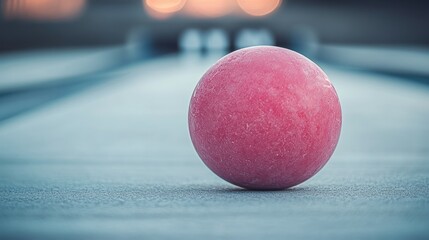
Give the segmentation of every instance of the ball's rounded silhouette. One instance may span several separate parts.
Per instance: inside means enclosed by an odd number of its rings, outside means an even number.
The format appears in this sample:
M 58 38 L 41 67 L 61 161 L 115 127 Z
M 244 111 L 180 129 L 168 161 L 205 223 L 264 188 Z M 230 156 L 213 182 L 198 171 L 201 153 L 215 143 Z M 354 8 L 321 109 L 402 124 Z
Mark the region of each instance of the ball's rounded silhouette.
M 312 61 L 293 51 L 277 47 L 262 46 L 242 49 L 229 54 L 222 58 L 205 73 L 195 88 L 190 102 L 188 119 L 191 139 L 197 152 L 205 164 L 217 175 L 227 181 L 238 186 L 249 189 L 271 190 L 288 188 L 304 182 L 318 172 L 326 163 L 333 153 L 338 142 L 342 123 L 341 107 L 336 91 L 325 73 Z

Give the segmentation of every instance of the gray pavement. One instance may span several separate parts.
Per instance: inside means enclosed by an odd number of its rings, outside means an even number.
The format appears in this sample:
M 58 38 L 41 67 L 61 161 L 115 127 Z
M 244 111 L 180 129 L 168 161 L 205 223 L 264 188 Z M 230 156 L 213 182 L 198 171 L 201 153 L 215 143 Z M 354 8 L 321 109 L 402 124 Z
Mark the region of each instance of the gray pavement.
M 429 239 L 429 87 L 386 76 L 337 68 L 329 65 L 323 66 L 339 93 L 344 114 L 342 134 L 336 151 L 328 164 L 314 177 L 301 185 L 285 191 L 246 191 L 228 184 L 211 173 L 198 158 L 189 139 L 187 127 L 187 106 L 194 86 L 204 71 L 214 62 L 214 58 L 201 59 L 178 56 L 171 56 L 129 67 L 116 72 L 113 81 L 65 98 L 0 124 L 0 239 L 272 239 Z

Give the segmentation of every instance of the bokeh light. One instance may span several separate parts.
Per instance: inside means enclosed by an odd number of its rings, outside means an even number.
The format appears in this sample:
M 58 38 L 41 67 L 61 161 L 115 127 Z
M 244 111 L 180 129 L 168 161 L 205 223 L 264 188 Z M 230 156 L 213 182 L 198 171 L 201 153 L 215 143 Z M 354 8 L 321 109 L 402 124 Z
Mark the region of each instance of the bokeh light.
M 182 9 L 186 2 L 186 0 L 145 0 L 144 3 L 147 13 L 156 18 L 166 18 L 170 16 L 174 13 L 179 11 Z
M 241 9 L 248 14 L 254 16 L 264 16 L 269 14 L 276 10 L 281 4 L 283 2 L 280 0 L 237 0 L 237 2 Z
M 81 13 L 84 8 L 86 4 L 86 0 L 20 0 L 5 0 L 3 3 L 3 8 L 4 16 L 9 19 L 21 19 L 44 20 L 54 20 L 69 19 L 77 16 Z
M 211 18 L 220 17 L 226 15 L 230 13 L 234 10 L 236 5 L 234 1 L 228 0 L 188 0 L 185 9 L 187 14 L 192 16 L 201 17 L 206 17 Z

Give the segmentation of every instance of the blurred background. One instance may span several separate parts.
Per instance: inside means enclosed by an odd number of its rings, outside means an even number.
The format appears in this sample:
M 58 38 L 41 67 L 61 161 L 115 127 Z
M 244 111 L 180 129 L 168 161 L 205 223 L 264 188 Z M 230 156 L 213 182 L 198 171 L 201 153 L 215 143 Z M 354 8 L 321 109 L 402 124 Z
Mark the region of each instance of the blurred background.
M 424 0 L 70 0 L 0 0 L 0 239 L 158 239 L 211 239 L 234 238 L 259 239 L 267 237 L 305 239 L 428 239 L 429 187 L 429 1 Z M 187 108 L 193 89 L 204 72 L 218 59 L 230 51 L 254 45 L 275 45 L 295 50 L 319 64 L 336 87 L 343 110 L 343 129 L 338 147 L 328 165 L 312 179 L 289 191 L 271 192 L 250 192 L 238 190 L 215 176 L 204 166 L 193 149 L 187 131 Z
M 78 0 L 73 1 L 55 0 L 2 0 L 1 35 L 1 52 L 21 51 L 29 49 L 121 45 L 133 40 L 138 33 L 147 32 L 148 36 L 161 49 L 177 50 L 179 37 L 184 34 L 186 30 L 193 29 L 201 30 L 204 36 L 212 30 L 219 30 L 227 39 L 228 50 L 241 47 L 239 41 L 247 34 L 257 34 L 257 30 L 262 30 L 261 35 L 270 35 L 272 43 L 284 46 L 290 46 L 300 34 L 308 34 L 325 44 L 417 45 L 424 46 L 428 44 L 429 33 L 426 28 L 428 20 L 428 1 L 368 0 L 352 1 L 328 0 L 324 1 L 310 0 L 268 0 L 264 1 L 250 0 L 220 0 L 216 1 L 194 0 Z
M 428 77 L 429 3 L 423 0 L 408 1 L 392 0 L 322 0 L 219 0 L 215 1 L 201 0 L 40 0 L 1 0 L 0 34 L 0 103 L 0 120 L 10 117 L 49 97 L 44 95 L 35 97 L 36 101 L 25 101 L 21 98 L 6 105 L 12 93 L 40 86 L 53 81 L 57 84 L 73 81 L 78 77 L 123 66 L 132 62 L 151 59 L 161 55 L 188 52 L 199 52 L 203 54 L 213 52 L 226 52 L 253 45 L 275 45 L 293 49 L 313 59 L 397 75 L 412 75 L 414 80 L 424 81 Z
M 422 0 L 409 1 L 391 0 L 321 0 L 219 0 L 215 1 L 199 0 L 1 0 L 0 35 L 0 120 L 9 118 L 37 105 L 67 93 L 66 88 L 88 85 L 95 82 L 96 77 L 90 77 L 83 85 L 80 77 L 114 69 L 138 61 L 149 60 L 161 55 L 188 52 L 206 54 L 212 52 L 227 52 L 253 45 L 277 45 L 295 50 L 311 58 L 340 65 L 393 74 L 411 76 L 414 80 L 425 81 L 429 73 L 428 47 L 429 41 L 429 2 Z M 33 94 L 42 87 L 52 87 L 53 82 L 56 89 L 53 93 Z

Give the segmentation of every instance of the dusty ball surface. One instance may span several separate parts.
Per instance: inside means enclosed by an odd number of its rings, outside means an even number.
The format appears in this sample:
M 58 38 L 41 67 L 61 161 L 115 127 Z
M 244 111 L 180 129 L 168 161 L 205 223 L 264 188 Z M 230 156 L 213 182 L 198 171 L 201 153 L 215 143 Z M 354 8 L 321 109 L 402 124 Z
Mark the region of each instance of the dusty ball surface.
M 242 49 L 229 54 L 222 58 L 205 73 L 195 88 L 190 102 L 188 119 L 191 139 L 198 154 L 205 164 L 218 176 L 235 185 L 250 189 L 285 189 L 304 182 L 318 172 L 326 163 L 334 152 L 340 133 L 342 120 L 340 103 L 336 91 L 325 73 L 312 61 L 293 51 L 277 47 L 262 46 Z

